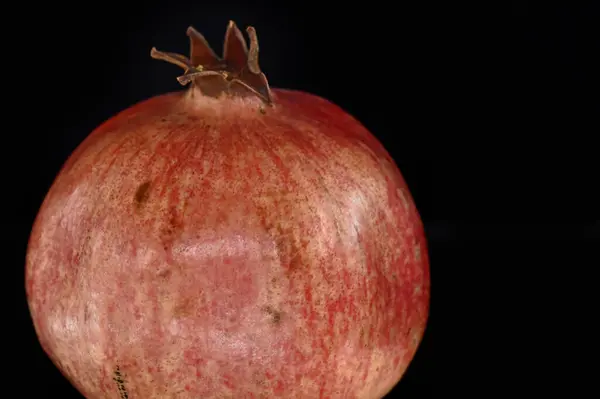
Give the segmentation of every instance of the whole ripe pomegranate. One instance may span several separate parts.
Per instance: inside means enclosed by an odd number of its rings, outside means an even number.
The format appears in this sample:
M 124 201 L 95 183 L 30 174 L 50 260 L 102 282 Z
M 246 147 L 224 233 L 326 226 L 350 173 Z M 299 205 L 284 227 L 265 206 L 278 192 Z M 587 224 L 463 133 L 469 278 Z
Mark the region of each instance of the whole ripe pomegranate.
M 131 107 L 98 127 L 77 149 L 63 167 L 43 203 L 31 233 L 26 266 L 26 289 L 33 322 L 42 347 L 71 383 L 87 398 L 380 398 L 401 379 L 422 337 L 428 315 L 430 284 L 426 243 L 420 218 L 402 176 L 384 148 L 360 123 L 329 101 L 300 91 L 270 89 L 258 65 L 258 46 L 255 31 L 249 27 L 250 47 L 232 22 L 226 34 L 223 59 L 217 57 L 200 34 L 190 27 L 191 58 L 152 50 L 152 56 L 186 68 L 180 83 L 192 83 L 190 90 L 158 96 Z

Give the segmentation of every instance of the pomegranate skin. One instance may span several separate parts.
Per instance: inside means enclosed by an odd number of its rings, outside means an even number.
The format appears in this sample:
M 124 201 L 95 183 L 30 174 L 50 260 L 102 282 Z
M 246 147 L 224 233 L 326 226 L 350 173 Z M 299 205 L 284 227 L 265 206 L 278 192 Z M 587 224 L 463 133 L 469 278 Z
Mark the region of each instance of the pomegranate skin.
M 43 349 L 72 384 L 87 398 L 345 398 L 381 398 L 399 381 L 414 355 L 424 331 L 428 315 L 430 283 L 426 242 L 419 215 L 403 178 L 385 149 L 358 121 L 327 100 L 302 92 L 273 89 L 274 107 L 262 108 L 258 99 L 229 97 L 217 99 L 198 95 L 193 90 L 162 95 L 133 106 L 101 125 L 81 144 L 64 165 L 44 201 L 32 229 L 26 261 L 26 289 L 33 323 Z

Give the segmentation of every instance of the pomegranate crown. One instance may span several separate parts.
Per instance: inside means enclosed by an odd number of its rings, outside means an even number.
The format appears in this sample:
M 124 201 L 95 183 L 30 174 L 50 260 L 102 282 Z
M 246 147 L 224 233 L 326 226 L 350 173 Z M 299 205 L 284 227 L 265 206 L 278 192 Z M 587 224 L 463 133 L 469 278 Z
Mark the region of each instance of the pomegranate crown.
M 250 47 L 248 48 L 245 38 L 234 22 L 230 21 L 226 31 L 222 58 L 218 57 L 207 42 L 203 35 L 190 26 L 186 32 L 190 40 L 190 58 L 178 54 L 159 51 L 153 47 L 151 51 L 151 58 L 162 60 L 182 67 L 186 72 L 176 79 L 183 85 L 190 83 L 200 88 L 201 91 L 208 95 L 225 93 L 243 95 L 252 93 L 268 104 L 272 104 L 272 94 L 265 74 L 261 72 L 258 61 L 259 46 L 256 32 L 253 27 L 248 27 L 246 30 L 250 39 Z

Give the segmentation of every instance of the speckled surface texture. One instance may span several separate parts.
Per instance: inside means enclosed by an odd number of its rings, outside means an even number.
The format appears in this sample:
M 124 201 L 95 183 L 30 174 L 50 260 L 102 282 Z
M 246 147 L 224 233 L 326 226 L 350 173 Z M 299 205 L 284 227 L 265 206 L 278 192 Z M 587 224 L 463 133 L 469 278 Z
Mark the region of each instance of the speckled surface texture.
M 361 398 L 380 398 L 397 383 L 413 356 L 424 331 L 429 307 L 429 273 L 427 249 L 420 218 L 404 181 L 388 154 L 362 125 L 329 102 L 304 93 L 274 89 L 276 105 L 261 112 L 261 103 L 253 98 L 220 100 L 196 96 L 193 91 L 158 96 L 124 111 L 95 130 L 68 160 L 43 204 L 32 232 L 27 259 L 26 285 L 33 321 L 44 350 L 86 398 Z

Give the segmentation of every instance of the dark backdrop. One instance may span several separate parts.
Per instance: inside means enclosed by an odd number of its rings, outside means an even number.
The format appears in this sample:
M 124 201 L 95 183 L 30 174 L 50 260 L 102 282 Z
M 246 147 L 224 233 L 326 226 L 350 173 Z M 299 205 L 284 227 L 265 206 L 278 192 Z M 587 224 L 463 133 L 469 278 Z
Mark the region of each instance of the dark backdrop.
M 149 57 L 150 47 L 187 54 L 188 42 L 184 29 L 192 23 L 219 53 L 227 21 L 232 18 L 241 27 L 256 26 L 261 46 L 261 65 L 272 86 L 304 90 L 326 97 L 356 116 L 383 142 L 404 174 L 425 224 L 431 253 L 432 303 L 429 327 L 413 363 L 390 397 L 421 398 L 474 391 L 480 396 L 519 385 L 532 392 L 562 380 L 575 369 L 577 352 L 569 349 L 580 337 L 581 326 L 589 317 L 582 305 L 593 295 L 582 288 L 593 268 L 600 265 L 594 256 L 600 234 L 598 195 L 598 70 L 599 38 L 595 31 L 599 14 L 596 6 L 559 6 L 522 1 L 505 3 L 503 7 L 430 3 L 344 2 L 234 2 L 168 1 L 79 2 L 63 4 L 21 4 L 4 11 L 5 67 L 16 69 L 5 77 L 5 86 L 19 89 L 15 97 L 6 96 L 16 110 L 5 115 L 8 143 L 2 160 L 8 162 L 3 196 L 9 261 L 4 267 L 10 270 L 10 310 L 18 310 L 9 330 L 16 335 L 9 348 L 9 377 L 20 394 L 11 397 L 79 397 L 41 351 L 29 318 L 23 288 L 23 269 L 27 238 L 35 215 L 60 166 L 79 143 L 102 121 L 144 98 L 180 88 L 175 79 L 179 69 Z

